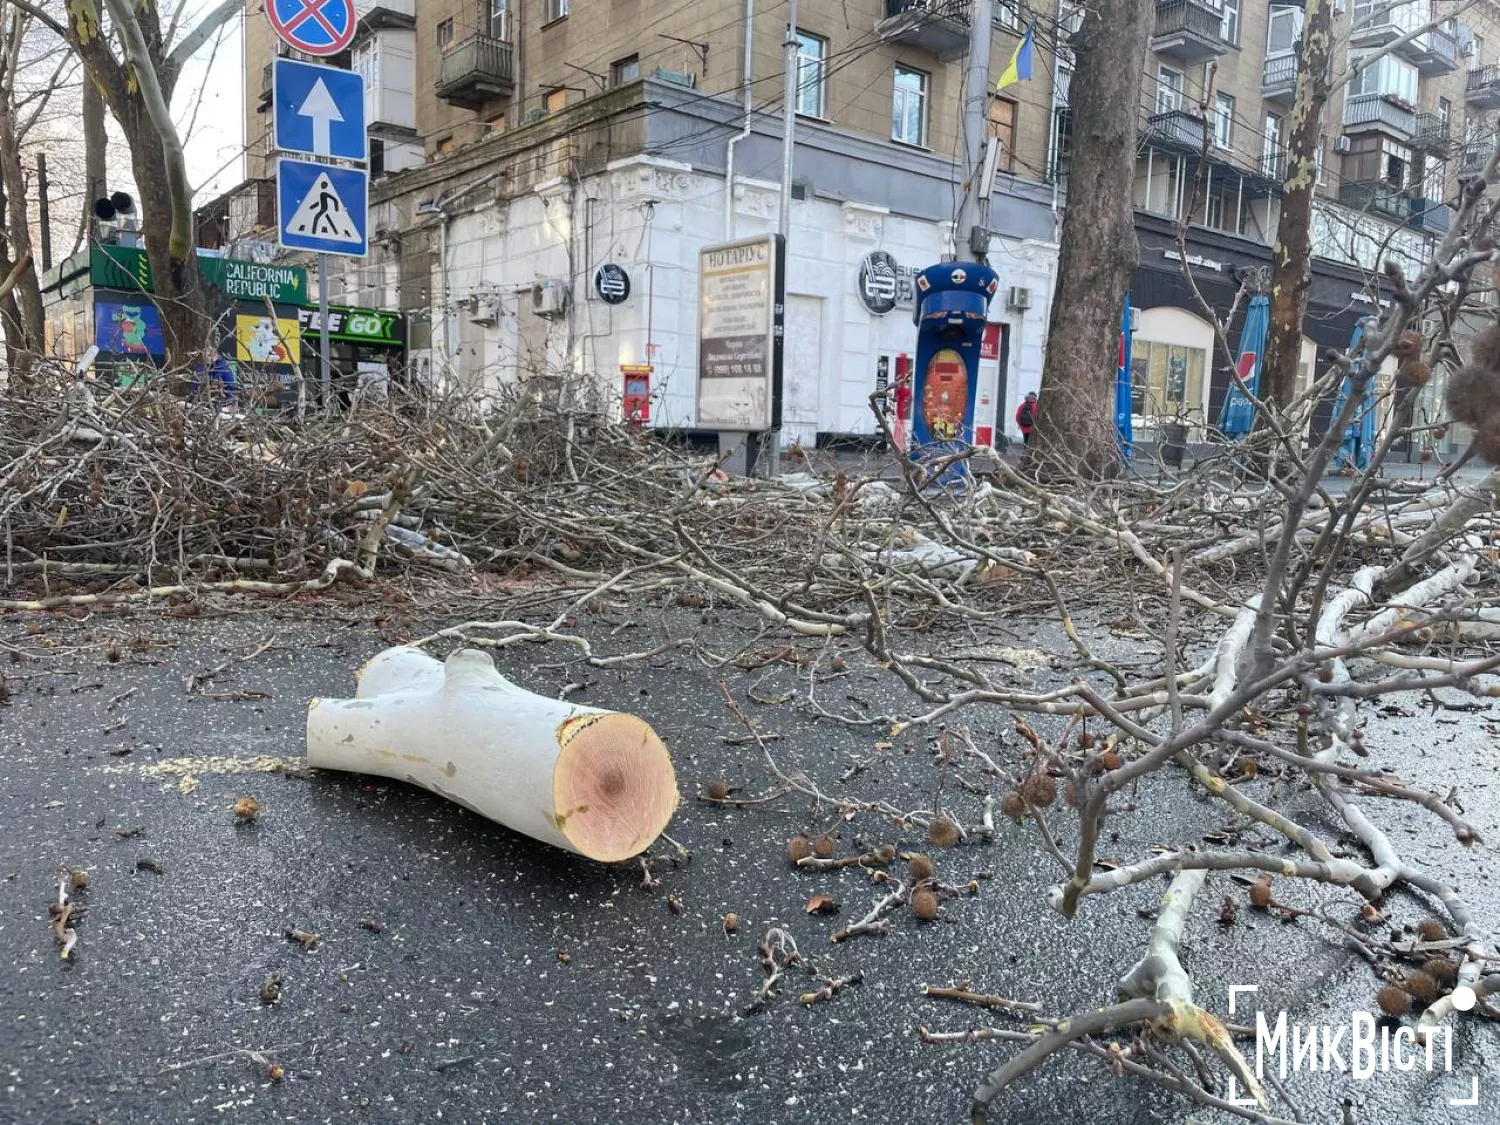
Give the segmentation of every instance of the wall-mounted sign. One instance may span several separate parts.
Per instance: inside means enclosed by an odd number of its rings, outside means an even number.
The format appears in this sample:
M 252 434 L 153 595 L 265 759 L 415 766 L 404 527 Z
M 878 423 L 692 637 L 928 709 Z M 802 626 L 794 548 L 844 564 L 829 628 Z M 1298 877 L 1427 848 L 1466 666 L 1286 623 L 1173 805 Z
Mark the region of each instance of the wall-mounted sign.
M 404 318 L 398 313 L 372 309 L 329 306 L 329 336 L 334 341 L 377 347 L 398 347 L 404 344 Z M 318 335 L 321 328 L 320 312 L 312 307 L 298 310 L 298 318 L 303 335 Z
M 1225 266 L 1222 262 L 1197 255 L 1189 254 L 1187 258 L 1187 263 L 1192 266 L 1210 269 L 1222 272 Z M 1165 260 L 1180 262 L 1183 258 L 1177 250 L 1163 250 Z
M 272 302 L 299 304 L 308 299 L 307 271 L 300 267 L 267 264 L 241 259 L 198 255 L 200 275 L 230 299 L 263 300 L 269 298 Z M 96 287 L 154 292 L 154 280 L 150 264 L 144 250 L 136 247 L 96 244 L 90 248 L 90 281 Z
M 700 256 L 699 354 L 696 421 L 700 427 L 730 432 L 762 432 L 781 425 L 783 323 L 785 285 L 783 243 L 778 234 L 702 248 Z
M 102 353 L 146 357 L 164 355 L 165 351 L 162 321 L 158 310 L 150 304 L 101 301 L 95 300 L 96 343 Z
M 269 316 L 237 315 L 236 320 L 236 357 L 239 361 L 270 365 L 297 365 L 301 362 L 299 321 L 289 318 L 273 318 Z
M 889 252 L 878 250 L 867 254 L 861 262 L 858 278 L 858 292 L 862 303 L 872 314 L 883 315 L 898 307 L 911 307 L 914 303 L 914 281 L 920 270 L 914 267 L 902 266 Z
M 631 288 L 629 276 L 623 268 L 613 263 L 606 263 L 596 269 L 593 280 L 595 291 L 601 299 L 610 304 L 620 304 L 628 298 Z

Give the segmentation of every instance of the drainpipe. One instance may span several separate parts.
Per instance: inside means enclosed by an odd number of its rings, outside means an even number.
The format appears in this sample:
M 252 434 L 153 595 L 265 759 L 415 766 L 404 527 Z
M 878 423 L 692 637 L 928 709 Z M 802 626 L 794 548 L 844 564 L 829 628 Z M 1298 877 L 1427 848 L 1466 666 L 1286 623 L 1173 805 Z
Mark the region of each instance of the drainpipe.
M 744 54 L 741 84 L 744 122 L 741 132 L 729 139 L 726 148 L 725 200 L 724 208 L 725 214 L 724 238 L 727 242 L 734 239 L 734 207 L 733 196 L 735 157 L 736 146 L 751 133 L 753 112 L 751 84 L 754 38 L 753 26 L 754 10 L 754 0 L 745 0 L 745 29 Z

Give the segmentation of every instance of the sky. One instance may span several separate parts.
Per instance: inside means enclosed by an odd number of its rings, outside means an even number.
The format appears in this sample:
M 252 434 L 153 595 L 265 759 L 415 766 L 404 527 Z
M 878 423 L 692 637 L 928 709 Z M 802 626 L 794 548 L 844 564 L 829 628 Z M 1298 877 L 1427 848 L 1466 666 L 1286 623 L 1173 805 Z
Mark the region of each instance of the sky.
M 185 66 L 174 97 L 173 113 L 183 134 L 190 181 L 197 190 L 196 201 L 201 205 L 241 182 L 244 178 L 243 45 L 242 20 L 265 18 L 259 2 L 251 0 L 248 12 L 229 22 L 220 38 L 210 40 Z M 192 26 L 189 16 L 195 18 L 215 6 L 218 0 L 186 0 L 188 6 L 182 26 Z

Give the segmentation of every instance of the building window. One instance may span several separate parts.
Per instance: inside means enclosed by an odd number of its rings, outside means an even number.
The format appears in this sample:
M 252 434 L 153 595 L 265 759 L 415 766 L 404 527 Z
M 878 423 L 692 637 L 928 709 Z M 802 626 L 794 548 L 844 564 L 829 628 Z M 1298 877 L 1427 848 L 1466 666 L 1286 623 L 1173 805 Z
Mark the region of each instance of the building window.
M 1234 118 L 1235 114 L 1235 100 L 1232 96 L 1218 92 L 1215 97 L 1213 124 L 1213 138 L 1215 146 L 1221 149 L 1228 150 L 1232 148 Z
M 1011 30 L 1018 30 L 1021 25 L 1021 16 L 1019 11 L 1021 0 L 998 0 L 994 9 L 993 24 Z
M 568 90 L 561 88 L 546 91 L 543 97 L 543 105 L 548 114 L 560 111 L 566 106 Z
M 1013 171 L 1017 105 L 1014 101 L 1001 98 L 993 98 L 989 103 L 987 132 L 989 137 L 998 138 L 1000 145 L 1000 152 L 997 167 L 1000 171 L 1009 172 Z
M 1294 53 L 1301 37 L 1303 13 L 1302 7 L 1277 6 L 1271 8 L 1268 26 L 1267 56 L 1284 55 Z
M 1315 186 L 1323 186 L 1325 179 L 1327 137 L 1320 134 L 1315 154 Z
M 564 18 L 568 16 L 570 0 L 544 0 L 544 23 L 551 23 Z
M 1450 130 L 1452 113 L 1452 104 L 1449 99 L 1440 97 L 1437 103 L 1437 114 L 1444 137 L 1448 135 Z
M 436 30 L 436 39 L 439 50 L 444 50 L 452 44 L 454 37 L 454 21 L 451 17 L 438 23 Z
M 928 90 L 928 75 L 924 72 L 898 65 L 894 68 L 894 83 L 892 117 L 892 139 L 908 144 L 920 146 L 926 144 L 926 114 Z
M 1264 147 L 1261 162 L 1261 174 L 1267 178 L 1282 179 L 1281 118 L 1272 114 L 1265 114 L 1263 132 Z
M 821 118 L 825 116 L 827 40 L 799 29 L 797 33 L 798 83 L 796 112 L 805 116 Z
M 1231 45 L 1238 45 L 1240 9 L 1240 0 L 1223 0 L 1223 7 L 1221 21 L 1221 36 L 1225 42 Z
M 614 87 L 636 82 L 640 77 L 639 55 L 633 55 L 627 58 L 617 61 L 611 65 L 611 83 Z
M 456 146 L 454 137 L 451 134 L 438 139 L 435 145 L 435 151 L 438 156 L 444 156 L 453 152 Z
M 507 118 L 503 113 L 490 118 L 486 122 L 486 127 L 488 134 L 493 135 L 503 134 L 507 128 Z
M 1177 111 L 1181 107 L 1184 85 L 1184 75 L 1179 71 L 1164 66 L 1159 68 L 1156 96 L 1156 114 L 1162 114 Z
M 1132 412 L 1145 418 L 1165 420 L 1201 416 L 1203 379 L 1207 361 L 1205 349 L 1147 340 L 1135 337 L 1132 348 Z
M 1485 44 L 1484 37 L 1478 34 L 1472 34 L 1471 69 L 1478 69 L 1484 65 Z
M 504 41 L 509 41 L 510 37 L 509 16 L 509 0 L 488 0 L 488 33 L 491 37 Z

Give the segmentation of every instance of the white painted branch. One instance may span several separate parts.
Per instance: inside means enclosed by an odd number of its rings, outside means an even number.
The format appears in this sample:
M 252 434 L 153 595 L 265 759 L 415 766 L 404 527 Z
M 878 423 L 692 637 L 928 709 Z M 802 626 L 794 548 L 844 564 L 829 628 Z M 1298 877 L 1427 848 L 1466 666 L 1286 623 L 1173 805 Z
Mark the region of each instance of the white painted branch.
M 635 716 L 576 705 L 529 693 L 500 676 L 487 653 L 461 648 L 441 664 L 417 650 L 397 648 L 381 654 L 363 668 L 355 700 L 313 700 L 307 718 L 308 765 L 390 777 L 418 785 L 533 838 L 603 862 L 620 862 L 645 850 L 663 831 L 679 803 L 674 771 L 666 749 L 650 726 Z
M 1474 556 L 1464 556 L 1454 563 L 1421 582 L 1412 586 L 1392 600 L 1389 607 L 1348 633 L 1348 641 L 1355 643 L 1370 639 L 1398 625 L 1407 611 L 1421 608 L 1438 597 L 1462 586 L 1473 573 L 1476 562 Z
M 1248 643 L 1261 600 L 1261 595 L 1255 595 L 1237 613 L 1233 623 L 1221 638 L 1216 650 L 1214 662 L 1214 685 L 1209 697 L 1209 709 L 1214 710 L 1224 703 L 1233 693 L 1237 682 L 1239 664 Z

